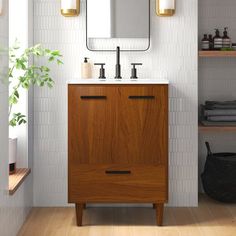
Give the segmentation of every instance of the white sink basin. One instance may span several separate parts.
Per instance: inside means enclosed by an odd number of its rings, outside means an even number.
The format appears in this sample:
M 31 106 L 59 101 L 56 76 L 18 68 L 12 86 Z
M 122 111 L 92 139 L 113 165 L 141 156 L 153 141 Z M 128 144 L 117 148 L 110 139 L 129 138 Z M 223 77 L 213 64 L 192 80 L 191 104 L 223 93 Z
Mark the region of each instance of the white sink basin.
M 169 84 L 169 81 L 164 79 L 127 79 L 119 79 L 121 80 L 113 79 L 81 79 L 77 78 L 79 79 L 75 79 L 67 81 L 67 84 Z

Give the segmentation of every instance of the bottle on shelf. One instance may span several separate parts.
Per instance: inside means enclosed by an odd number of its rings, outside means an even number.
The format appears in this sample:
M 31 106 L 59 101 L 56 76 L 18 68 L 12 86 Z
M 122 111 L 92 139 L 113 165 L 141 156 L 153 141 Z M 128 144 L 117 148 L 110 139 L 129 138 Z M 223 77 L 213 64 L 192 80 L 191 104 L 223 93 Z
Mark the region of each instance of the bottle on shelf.
M 222 42 L 223 44 L 223 48 L 228 48 L 226 49 L 231 48 L 231 40 L 229 36 L 228 35 L 228 31 L 227 33 L 228 28 L 226 26 L 224 29 L 222 41 L 224 42 Z
M 236 50 L 236 43 L 232 43 L 232 48 L 235 52 Z
M 204 36 L 201 42 L 201 49 L 204 50 L 209 50 L 209 39 L 207 38 L 207 34 L 204 34 Z
M 209 42 L 209 50 L 213 50 L 214 48 L 214 43 L 213 39 L 212 34 L 209 34 L 208 38 Z
M 221 36 L 220 35 L 219 29 L 215 29 L 215 35 L 213 39 L 214 45 L 214 50 L 221 50 L 223 46 L 223 40 Z

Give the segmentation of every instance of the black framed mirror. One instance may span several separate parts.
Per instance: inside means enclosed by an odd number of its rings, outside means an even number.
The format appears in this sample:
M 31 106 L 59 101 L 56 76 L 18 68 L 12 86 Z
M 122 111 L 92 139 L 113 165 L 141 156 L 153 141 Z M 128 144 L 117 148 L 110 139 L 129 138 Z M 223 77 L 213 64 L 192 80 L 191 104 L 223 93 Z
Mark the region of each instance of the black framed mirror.
M 86 0 L 86 45 L 88 50 L 93 51 L 114 51 L 119 44 L 121 51 L 147 51 L 150 47 L 150 0 Z

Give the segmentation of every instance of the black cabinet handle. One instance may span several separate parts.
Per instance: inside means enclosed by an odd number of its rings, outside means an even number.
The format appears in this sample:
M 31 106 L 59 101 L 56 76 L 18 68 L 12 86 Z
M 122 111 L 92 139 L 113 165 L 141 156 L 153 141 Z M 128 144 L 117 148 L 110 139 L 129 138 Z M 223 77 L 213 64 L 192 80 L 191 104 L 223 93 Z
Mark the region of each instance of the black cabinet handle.
M 80 98 L 84 100 L 89 99 L 97 99 L 98 100 L 105 99 L 108 97 L 104 96 L 81 96 Z
M 120 170 L 116 171 L 105 171 L 106 174 L 111 175 L 127 175 L 131 174 L 131 171 L 125 171 Z
M 129 99 L 155 99 L 155 96 L 129 96 Z

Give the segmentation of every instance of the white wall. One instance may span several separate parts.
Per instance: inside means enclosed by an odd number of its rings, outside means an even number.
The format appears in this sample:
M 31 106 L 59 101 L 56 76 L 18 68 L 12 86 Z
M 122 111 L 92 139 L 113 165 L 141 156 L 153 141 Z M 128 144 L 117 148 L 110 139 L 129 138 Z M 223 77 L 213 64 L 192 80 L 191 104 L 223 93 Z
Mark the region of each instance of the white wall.
M 28 176 L 25 182 L 24 182 L 13 196 L 8 196 L 8 114 L 8 86 L 3 84 L 0 81 L 0 164 L 0 229 L 0 235 L 7 236 L 15 236 L 26 218 L 31 207 L 33 202 L 32 181 L 32 175 Z M 3 16 L 0 16 L 0 47 L 8 48 L 8 0 L 3 0 L 4 3 Z M 0 72 L 3 72 L 6 75 L 8 71 L 8 58 L 7 53 L 4 55 L 0 54 Z M 32 165 L 32 154 L 31 152 L 30 160 Z M 3 77 L 1 73 L 1 79 Z
M 196 206 L 198 199 L 198 151 L 197 106 L 198 101 L 197 94 L 198 87 L 197 82 L 197 4 L 198 0 L 177 0 L 177 12 L 174 17 L 166 18 L 157 17 L 155 13 L 155 1 L 151 0 L 151 49 L 145 53 L 121 53 L 121 60 L 123 77 L 130 77 L 130 62 L 142 62 L 143 66 L 139 70 L 140 77 L 149 78 L 167 77 L 171 81 L 170 90 L 170 161 L 169 167 L 170 175 L 170 205 L 179 206 Z M 88 56 L 95 62 L 106 62 L 107 76 L 113 78 L 115 71 L 115 53 L 94 53 L 86 50 L 85 39 L 85 0 L 81 0 L 81 13 L 79 17 L 71 18 L 66 18 L 60 15 L 60 0 L 34 0 L 34 37 L 35 43 L 40 43 L 52 49 L 60 49 L 64 57 L 64 65 L 60 68 L 54 66 L 52 72 L 56 81 L 55 88 L 51 90 L 35 88 L 34 107 L 35 124 L 34 129 L 34 206 L 62 206 L 67 204 L 67 103 L 67 90 L 66 81 L 80 76 L 80 64 L 84 56 Z
M 203 103 L 207 100 L 218 100 L 222 101 L 227 100 L 236 100 L 236 71 L 235 67 L 236 63 L 236 58 L 199 58 L 199 104 Z M 223 35 L 223 27 L 229 27 L 229 35 L 232 39 L 232 41 L 236 43 L 236 0 L 199 0 L 199 41 L 203 38 L 203 33 L 212 33 L 214 37 L 214 29 L 218 27 L 221 31 L 221 35 Z M 226 132 L 218 133 L 209 133 L 199 134 L 199 176 L 202 173 L 206 155 L 206 150 L 204 142 L 208 140 L 212 147 L 212 151 L 217 152 L 231 151 L 236 152 L 235 142 L 236 138 L 235 132 L 230 133 Z

